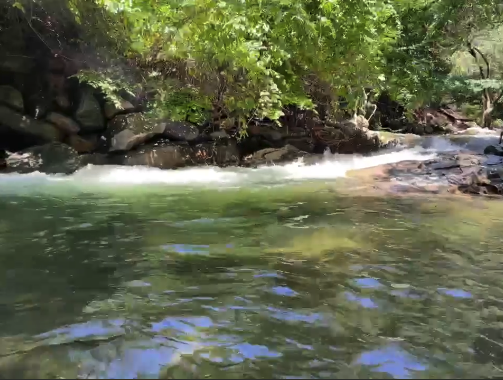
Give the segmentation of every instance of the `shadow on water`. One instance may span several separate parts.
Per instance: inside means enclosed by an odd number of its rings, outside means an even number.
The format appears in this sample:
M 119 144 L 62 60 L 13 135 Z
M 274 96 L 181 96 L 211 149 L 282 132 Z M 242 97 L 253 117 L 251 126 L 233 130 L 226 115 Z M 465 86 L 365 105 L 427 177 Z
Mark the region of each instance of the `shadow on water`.
M 315 189 L 299 186 L 286 189 L 215 191 L 194 191 L 190 195 L 157 193 L 144 196 L 126 194 L 19 197 L 12 196 L 0 198 L 0 275 L 5 286 L 0 294 L 0 378 L 77 378 L 334 378 L 426 377 L 459 378 L 496 376 L 502 363 L 494 357 L 497 351 L 481 341 L 482 325 L 498 331 L 501 268 L 500 207 L 495 202 L 338 196 L 323 185 Z

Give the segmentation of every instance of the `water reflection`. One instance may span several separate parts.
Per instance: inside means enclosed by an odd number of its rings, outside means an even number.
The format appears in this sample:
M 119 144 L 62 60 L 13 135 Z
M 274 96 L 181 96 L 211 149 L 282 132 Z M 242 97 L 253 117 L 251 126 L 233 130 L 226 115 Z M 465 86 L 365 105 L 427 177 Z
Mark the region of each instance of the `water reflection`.
M 424 371 L 427 369 L 427 365 L 420 362 L 412 355 L 401 348 L 397 345 L 389 345 L 384 347 L 364 352 L 356 359 L 355 363 L 358 364 L 372 367 L 371 371 L 386 373 L 397 379 L 405 379 L 415 377 L 414 371 Z
M 5 285 L 0 294 L 0 377 L 159 378 L 247 378 L 492 377 L 503 364 L 497 342 L 501 340 L 501 248 L 499 210 L 465 205 L 406 199 L 343 198 L 323 188 L 315 193 L 301 191 L 292 194 L 274 190 L 230 194 L 226 199 L 206 191 L 185 199 L 182 194 L 159 199 L 138 199 L 83 194 L 76 198 L 0 198 L 0 245 L 0 277 Z M 422 216 L 420 225 L 409 217 L 414 213 Z M 291 230 L 291 221 L 303 228 Z

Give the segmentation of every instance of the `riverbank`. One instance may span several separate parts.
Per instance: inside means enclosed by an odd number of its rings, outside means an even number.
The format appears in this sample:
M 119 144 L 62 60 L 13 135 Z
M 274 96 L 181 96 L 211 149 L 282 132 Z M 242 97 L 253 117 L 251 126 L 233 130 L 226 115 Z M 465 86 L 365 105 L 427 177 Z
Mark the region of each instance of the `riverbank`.
M 51 187 L 65 183 L 72 184 L 72 188 L 88 191 L 117 186 L 168 186 L 173 188 L 194 186 L 220 189 L 263 186 L 281 186 L 313 183 L 313 191 L 318 191 L 316 183 L 320 182 L 334 191 L 357 196 L 452 196 L 456 194 L 473 194 L 499 197 L 501 193 L 501 178 L 499 173 L 503 172 L 503 159 L 491 154 L 484 154 L 485 148 L 498 142 L 498 131 L 489 132 L 480 129 L 457 135 L 438 137 L 424 137 L 409 135 L 380 136 L 382 140 L 391 139 L 400 145 L 370 155 L 310 154 L 288 147 L 268 150 L 270 155 L 274 152 L 301 153 L 290 157 L 290 161 L 277 164 L 266 164 L 253 167 L 233 166 L 221 167 L 207 165 L 169 170 L 141 165 L 128 166 L 122 165 L 103 165 L 89 164 L 82 166 L 82 160 L 76 163 L 77 170 L 67 174 L 51 169 L 51 162 L 44 167 L 45 171 L 33 171 L 23 174 L 21 170 L 0 176 L 3 191 L 12 192 L 22 191 L 25 186 L 34 186 L 43 191 L 44 187 L 51 194 Z M 55 159 L 54 168 L 61 168 L 61 160 Z M 25 163 L 27 158 L 20 157 L 18 162 Z

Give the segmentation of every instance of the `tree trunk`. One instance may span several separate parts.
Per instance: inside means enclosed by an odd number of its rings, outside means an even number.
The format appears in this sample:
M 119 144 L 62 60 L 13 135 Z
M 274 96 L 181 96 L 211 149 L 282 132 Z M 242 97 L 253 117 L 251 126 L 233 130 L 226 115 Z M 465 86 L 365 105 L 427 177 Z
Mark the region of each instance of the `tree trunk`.
M 483 128 L 492 129 L 492 124 L 494 105 L 491 99 L 490 93 L 487 89 L 484 93 L 482 101 L 483 103 L 482 125 Z

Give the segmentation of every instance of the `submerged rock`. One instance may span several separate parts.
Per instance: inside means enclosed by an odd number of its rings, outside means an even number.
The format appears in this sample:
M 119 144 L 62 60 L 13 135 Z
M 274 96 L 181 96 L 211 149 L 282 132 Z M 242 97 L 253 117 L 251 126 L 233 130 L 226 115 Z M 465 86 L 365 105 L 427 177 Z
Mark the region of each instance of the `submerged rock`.
M 503 147 L 500 145 L 488 145 L 484 150 L 484 154 L 500 156 L 503 156 Z

